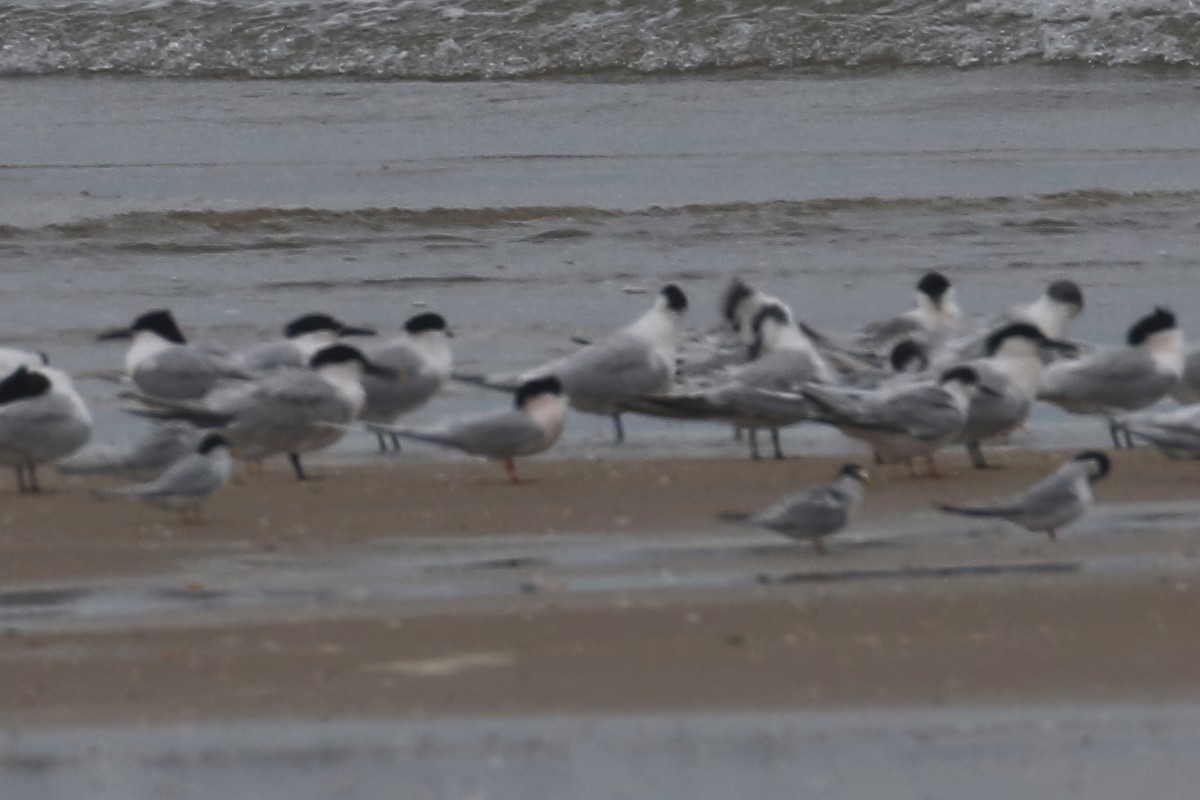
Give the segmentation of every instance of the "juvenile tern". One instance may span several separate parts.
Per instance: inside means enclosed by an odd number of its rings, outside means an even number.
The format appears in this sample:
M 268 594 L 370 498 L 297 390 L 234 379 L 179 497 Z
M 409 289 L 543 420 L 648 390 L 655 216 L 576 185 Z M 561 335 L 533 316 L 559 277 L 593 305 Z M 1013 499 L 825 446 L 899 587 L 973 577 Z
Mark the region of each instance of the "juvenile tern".
M 256 372 L 263 372 L 286 367 L 303 368 L 315 352 L 334 343 L 342 336 L 375 336 L 377 331 L 369 328 L 348 325 L 330 315 L 322 313 L 308 313 L 294 319 L 283 328 L 283 340 L 264 343 L 251 348 L 243 354 L 242 359 L 247 368 Z
M 745 523 L 769 529 L 797 541 L 809 540 L 814 550 L 821 555 L 827 554 L 823 538 L 843 530 L 863 501 L 868 474 L 864 468 L 856 464 L 849 464 L 841 468 L 832 482 L 819 485 L 789 496 L 761 512 L 753 514 L 723 514 L 723 519 Z
M 559 438 L 564 426 L 566 406 L 562 399 L 563 386 L 555 376 L 529 380 L 516 391 L 513 408 L 450 420 L 436 427 L 418 429 L 368 423 L 368 429 L 378 433 L 385 433 L 457 449 L 466 453 L 503 461 L 512 483 L 520 483 L 515 466 L 515 458 L 541 452 L 552 446 Z
M 511 391 L 530 381 L 541 377 L 554 376 L 559 379 L 571 407 L 582 412 L 612 416 L 617 443 L 625 439 L 618 402 L 633 395 L 662 393 L 670 386 L 676 371 L 676 347 L 688 302 L 683 290 L 671 283 L 661 290 L 652 308 L 628 326 L 566 357 L 514 375 L 454 375 L 459 380 L 496 389 Z
M 0 382 L 0 464 L 15 467 L 19 492 L 40 492 L 36 471 L 36 465 L 68 456 L 86 443 L 92 432 L 92 418 L 87 406 L 65 373 L 48 367 L 33 369 L 22 364 Z
M 871 445 L 880 461 L 884 463 L 903 461 L 911 463 L 915 457 L 924 457 L 928 464 L 930 477 L 939 474 L 932 455 L 959 434 L 965 424 L 969 404 L 978 384 L 978 374 L 967 365 L 946 370 L 934 381 L 903 382 L 873 390 L 860 390 L 812 385 L 805 387 L 801 394 L 813 405 L 814 419 L 833 425 L 847 435 L 864 441 Z
M 99 340 L 133 339 L 125 358 L 125 373 L 141 394 L 168 400 L 198 400 L 225 381 L 246 379 L 250 376 L 227 359 L 207 350 L 189 345 L 170 310 L 151 310 L 141 315 L 128 327 L 109 331 L 98 335 Z
M 400 416 L 420 408 L 442 389 L 451 373 L 453 362 L 449 339 L 452 335 L 443 316 L 435 313 L 423 313 L 407 319 L 402 336 L 375 344 L 365 349 L 369 361 L 395 371 L 395 377 L 364 376 L 363 385 L 366 392 L 366 402 L 359 419 L 365 422 L 391 424 Z M 387 441 L 384 434 L 377 434 L 381 453 L 387 451 Z M 391 441 L 394 450 L 400 450 L 399 438 L 392 434 Z
M 170 465 L 155 479 L 147 483 L 107 490 L 106 495 L 116 497 L 136 497 L 161 507 L 180 511 L 185 521 L 201 521 L 199 505 L 216 491 L 227 484 L 232 473 L 232 460 L 228 440 L 219 433 L 205 434 L 195 449 Z
M 298 480 L 307 479 L 299 454 L 328 447 L 338 441 L 357 417 L 365 402 L 365 392 L 360 381 L 363 375 L 375 373 L 393 375 L 393 371 L 372 364 L 354 346 L 334 344 L 320 350 L 311 357 L 308 369 L 283 368 L 212 394 L 202 404 L 179 401 L 157 401 L 151 397 L 140 398 L 148 407 L 133 413 L 160 419 L 187 419 L 203 427 L 220 429 L 247 460 L 257 460 L 286 452 Z
M 1081 358 L 1056 361 L 1043 370 L 1039 397 L 1075 414 L 1102 414 L 1110 417 L 1110 432 L 1115 446 L 1121 446 L 1118 428 L 1111 418 L 1125 412 L 1141 410 L 1160 400 L 1178 384 L 1184 369 L 1184 342 L 1182 332 L 1177 328 L 1175 314 L 1160 307 L 1138 321 L 1129 329 L 1126 348 L 1098 352 Z
M 1046 532 L 1051 540 L 1057 539 L 1057 530 L 1079 518 L 1094 502 L 1090 484 L 1102 479 L 1110 471 L 1110 460 L 1103 452 L 1086 451 L 1079 454 L 1045 478 L 1039 481 L 1014 498 L 994 505 L 976 506 L 937 505 L 944 512 L 969 516 L 1002 518 L 1034 532 Z

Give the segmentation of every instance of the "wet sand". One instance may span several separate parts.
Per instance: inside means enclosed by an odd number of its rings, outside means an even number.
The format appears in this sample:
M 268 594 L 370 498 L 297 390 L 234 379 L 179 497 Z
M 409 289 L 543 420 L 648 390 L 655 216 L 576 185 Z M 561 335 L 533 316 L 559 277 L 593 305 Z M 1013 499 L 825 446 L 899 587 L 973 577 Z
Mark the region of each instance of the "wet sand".
M 529 563 L 491 564 L 497 572 L 514 572 L 526 590 L 498 595 L 320 606 L 301 602 L 263 614 L 223 613 L 164 624 L 87 624 L 8 627 L 0 654 L 0 711 L 11 724 L 156 723 L 205 720 L 828 708 L 1072 702 L 1161 702 L 1200 699 L 1200 584 L 1195 564 L 1200 534 L 1191 518 L 1157 530 L 1153 517 L 1134 533 L 1106 534 L 1107 523 L 1068 530 L 1058 543 L 997 524 L 963 523 L 961 536 L 921 537 L 931 501 L 994 498 L 1050 470 L 1063 454 L 1013 451 L 999 456 L 1004 468 L 979 473 L 951 454 L 941 480 L 912 479 L 890 468 L 851 533 L 831 540 L 828 558 L 748 532 L 766 549 L 740 558 L 773 580 L 715 587 L 575 592 Z M 10 497 L 0 521 L 0 564 L 5 606 L 21 601 L 21 591 L 178 574 L 178 593 L 202 595 L 207 589 L 185 570 L 199 560 L 260 553 L 281 557 L 318 558 L 387 540 L 473 541 L 533 534 L 549 541 L 572 535 L 686 537 L 730 530 L 713 518 L 720 510 L 755 509 L 802 484 L 829 475 L 845 458 L 805 458 L 779 463 L 736 460 L 577 461 L 533 460 L 523 466 L 528 485 L 510 486 L 497 466 L 470 462 L 413 463 L 402 460 L 322 468 L 323 480 L 300 484 L 280 468 L 238 479 L 209 510 L 206 525 L 184 525 L 170 514 L 142 504 L 101 500 L 94 491 L 112 481 L 46 476 L 54 491 L 39 497 Z M 1113 473 L 1097 491 L 1102 508 L 1135 502 L 1192 500 L 1197 465 L 1164 461 L 1154 452 L 1116 453 Z M 1142 566 L 1109 570 L 1080 567 L 1106 559 Z

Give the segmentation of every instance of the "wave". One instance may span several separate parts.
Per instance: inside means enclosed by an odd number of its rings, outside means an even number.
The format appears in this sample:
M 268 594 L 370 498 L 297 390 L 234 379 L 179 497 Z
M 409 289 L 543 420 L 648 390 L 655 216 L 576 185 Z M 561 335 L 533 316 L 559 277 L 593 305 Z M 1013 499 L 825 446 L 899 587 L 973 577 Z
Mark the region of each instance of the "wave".
M 809 0 L 771 5 L 752 0 L 271 0 L 88 0 L 84 2 L 0 1 L 0 30 L 7 31 L 0 52 L 0 76 L 59 74 L 122 74 L 167 77 L 302 78 L 345 76 L 366 79 L 478 79 L 605 75 L 654 75 L 753 68 L 776 70 L 811 68 L 888 69 L 912 66 L 970 67 L 1030 62 L 1059 64 L 1200 66 L 1200 7 L 1178 0 Z
M 969 214 L 1029 215 L 1029 219 L 1006 223 L 1023 227 L 1065 229 L 1076 223 L 1053 218 L 1051 214 L 1142 208 L 1160 210 L 1190 209 L 1200 203 L 1200 191 L 1123 192 L 1100 189 L 1027 196 L 961 197 L 858 197 L 654 207 L 631 211 L 583 206 L 543 206 L 480 208 L 365 208 L 349 210 L 302 208 L 254 208 L 238 210 L 186 210 L 140 211 L 34 227 L 0 226 L 0 243 L 106 242 L 111 246 L 137 251 L 217 252 L 224 250 L 309 247 L 332 241 L 403 240 L 434 248 L 479 247 L 485 237 L 498 234 L 504 240 L 551 245 L 588 237 L 605 224 L 632 221 L 638 229 L 648 219 L 680 219 L 689 225 L 710 219 L 742 220 L 759 229 L 770 229 L 774 221 L 828 218 L 840 215 Z

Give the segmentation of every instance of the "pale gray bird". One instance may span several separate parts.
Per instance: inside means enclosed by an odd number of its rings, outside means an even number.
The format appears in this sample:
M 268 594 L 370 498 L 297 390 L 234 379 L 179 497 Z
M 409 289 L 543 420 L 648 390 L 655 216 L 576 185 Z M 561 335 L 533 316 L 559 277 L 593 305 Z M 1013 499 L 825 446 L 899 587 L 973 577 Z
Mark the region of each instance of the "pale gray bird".
M 792 539 L 810 541 L 815 551 L 822 555 L 827 554 L 823 539 L 844 529 L 854 513 L 862 504 L 865 493 L 865 486 L 869 478 L 867 471 L 857 464 L 848 464 L 841 468 L 831 483 L 819 485 L 789 496 L 763 511 L 753 514 L 724 514 L 721 518 L 766 528 Z
M 115 497 L 136 497 L 161 507 L 180 511 L 185 521 L 200 521 L 199 504 L 228 483 L 232 473 L 232 460 L 228 440 L 220 434 L 209 433 L 203 436 L 195 450 L 172 463 L 155 479 L 147 483 L 108 490 L 104 494 Z
M 128 327 L 109 331 L 99 335 L 98 340 L 133 339 L 124 359 L 126 375 L 141 394 L 166 400 L 199 400 L 223 383 L 233 380 L 245 380 L 252 377 L 231 359 L 206 349 L 189 344 L 170 311 L 160 308 L 142 314 Z
M 540 453 L 552 446 L 560 437 L 565 421 L 566 406 L 562 398 L 563 385 L 555 376 L 533 379 L 522 385 L 515 394 L 514 408 L 449 420 L 436 427 L 417 429 L 367 423 L 368 430 L 390 434 L 452 448 L 471 454 L 502 461 L 512 482 L 519 483 L 514 458 Z
M 191 423 L 180 420 L 168 420 L 153 425 L 142 438 L 127 443 L 91 445 L 56 464 L 57 470 L 64 474 L 113 474 L 152 475 L 158 473 L 182 457 L 194 451 L 203 435 L 202 431 Z
M 837 377 L 806 335 L 801 332 L 785 306 L 772 302 L 760 306 L 750 326 L 754 337 L 750 349 L 753 361 L 707 376 L 710 386 L 694 386 L 667 394 L 635 396 L 617 404 L 623 409 L 654 417 L 729 423 L 748 430 L 752 458 L 759 458 L 756 433 L 759 428 L 770 429 L 777 459 L 783 457 L 779 442 L 778 428 L 800 421 L 804 415 L 781 416 L 761 392 L 797 392 L 804 384 L 833 382 Z
M 1077 283 L 1069 280 L 1057 280 L 1050 283 L 1042 294 L 1031 302 L 1015 305 L 978 330 L 947 342 L 937 359 L 938 366 L 944 366 L 973 359 L 986 357 L 987 340 L 997 332 L 1015 323 L 1025 323 L 1037 328 L 1046 338 L 1057 341 L 1062 339 L 1070 322 L 1080 315 L 1085 307 L 1082 290 Z
M 901 382 L 874 390 L 859 390 L 828 386 L 809 385 L 801 393 L 813 406 L 812 419 L 833 425 L 847 435 L 868 442 L 882 463 L 904 461 L 911 465 L 914 458 L 921 457 L 927 461 L 930 477 L 938 474 L 934 453 L 960 433 L 965 423 L 969 405 L 978 385 L 978 374 L 968 366 L 959 366 L 946 371 L 933 380 Z
M 362 382 L 367 396 L 360 418 L 363 422 L 391 425 L 399 416 L 413 412 L 423 406 L 443 388 L 451 373 L 453 362 L 449 339 L 453 336 L 442 315 L 434 313 L 421 313 L 406 320 L 403 335 L 368 346 L 364 351 L 370 361 L 394 371 L 394 377 L 365 375 Z M 384 434 L 378 433 L 380 452 L 387 452 L 387 440 Z M 398 435 L 390 435 L 393 450 L 400 450 Z
M 375 336 L 377 331 L 366 327 L 349 325 L 328 314 L 315 312 L 302 315 L 292 320 L 283 328 L 283 340 L 262 343 L 251 348 L 242 354 L 241 359 L 246 368 L 255 372 L 265 372 L 282 368 L 304 368 L 313 355 L 319 350 L 335 343 L 342 336 Z
M 1170 392 L 1171 397 L 1178 403 L 1187 405 L 1200 402 L 1200 347 L 1191 347 L 1186 351 L 1184 370 L 1180 381 Z
M 1110 418 L 1110 430 L 1115 446 L 1121 447 L 1119 431 L 1112 418 L 1122 413 L 1141 410 L 1157 402 L 1178 385 L 1184 369 L 1184 340 L 1173 313 L 1160 307 L 1134 324 L 1128 331 L 1126 348 L 1100 352 L 1080 358 L 1057 361 L 1043 371 L 1039 397 L 1072 413 L 1105 415 Z
M 1013 499 L 993 505 L 977 506 L 937 505 L 938 510 L 968 516 L 999 518 L 1007 520 L 1034 532 L 1044 532 L 1053 540 L 1057 538 L 1057 531 L 1081 516 L 1094 502 L 1091 484 L 1105 477 L 1110 469 L 1110 460 L 1105 454 L 1097 451 L 1084 451 L 1064 464 L 1050 475 L 1034 484 Z
M 327 447 L 339 441 L 364 406 L 365 393 L 360 380 L 365 373 L 394 374 L 368 361 L 358 349 L 345 344 L 334 344 L 320 350 L 310 360 L 308 369 L 279 369 L 209 396 L 203 403 L 157 401 L 153 398 L 138 398 L 149 406 L 134 413 L 160 419 L 185 419 L 204 427 L 221 429 L 246 460 L 257 460 L 286 452 L 298 480 L 307 479 L 299 454 Z
M 37 465 L 69 456 L 84 445 L 91 436 L 93 424 L 90 410 L 65 372 L 48 367 L 30 368 L 22 364 L 0 382 L 0 464 L 15 467 L 19 492 L 38 492 Z
M 529 381 L 542 377 L 554 376 L 560 380 L 571 407 L 586 413 L 612 416 L 617 443 L 625 439 L 618 401 L 635 395 L 661 393 L 667 390 L 674 378 L 676 367 L 676 351 L 681 332 L 682 320 L 688 306 L 686 295 L 678 286 L 671 284 L 661 289 L 654 305 L 636 321 L 607 337 L 584 347 L 570 356 L 513 375 L 454 375 L 461 381 L 512 392 Z
M 1116 420 L 1117 427 L 1127 436 L 1145 440 L 1156 446 L 1168 457 L 1174 459 L 1200 459 L 1200 404 L 1194 404 L 1161 412 L 1144 412 L 1122 416 Z

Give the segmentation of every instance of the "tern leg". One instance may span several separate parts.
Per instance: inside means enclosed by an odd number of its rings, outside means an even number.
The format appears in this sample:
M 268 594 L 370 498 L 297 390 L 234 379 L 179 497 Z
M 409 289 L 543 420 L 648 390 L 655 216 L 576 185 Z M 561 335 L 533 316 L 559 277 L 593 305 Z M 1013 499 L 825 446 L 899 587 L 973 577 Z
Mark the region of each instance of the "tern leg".
M 1057 533 L 1056 529 L 1050 529 L 1046 532 L 1048 536 L 1051 541 L 1057 542 Z
M 36 470 L 36 464 L 32 463 L 28 463 L 26 467 L 29 479 L 28 482 L 28 491 L 32 493 L 40 493 L 41 491 L 40 486 L 38 482 Z
M 18 490 L 19 493 L 26 493 L 27 490 L 24 478 L 24 464 L 18 464 L 15 468 Z
M 978 469 L 988 469 L 991 465 L 988 464 L 982 450 L 980 443 L 976 440 L 965 444 L 973 466 Z
M 1110 436 L 1111 436 L 1114 448 L 1120 449 L 1124 446 L 1120 435 L 1121 433 L 1121 426 L 1114 420 L 1110 420 L 1109 423 Z
M 778 428 L 771 428 L 770 430 L 772 443 L 774 450 L 774 457 L 779 460 L 786 459 L 782 451 L 780 439 L 780 432 Z
M 385 455 L 388 451 L 388 447 L 387 440 L 383 433 L 376 433 L 378 446 L 380 455 Z
M 820 555 L 823 556 L 827 555 L 827 550 L 824 544 L 822 536 L 811 539 L 813 549 Z
M 612 418 L 615 434 L 615 443 L 619 444 L 624 443 L 625 435 L 620 413 L 613 413 Z
M 288 458 L 293 468 L 298 480 L 307 480 L 307 477 L 302 467 L 299 454 L 294 452 L 288 454 Z
M 942 476 L 933 454 L 924 456 L 928 468 L 926 473 L 926 477 L 935 478 L 941 478 Z
M 392 450 L 397 453 L 401 452 L 401 439 L 399 435 L 395 433 L 389 433 L 392 445 Z
M 752 460 L 759 460 L 761 458 L 758 447 L 758 442 L 757 429 L 753 428 L 748 428 L 747 433 L 750 453 Z
M 514 484 L 520 484 L 522 482 L 517 473 L 514 458 L 508 458 L 504 460 L 504 465 L 511 482 Z

